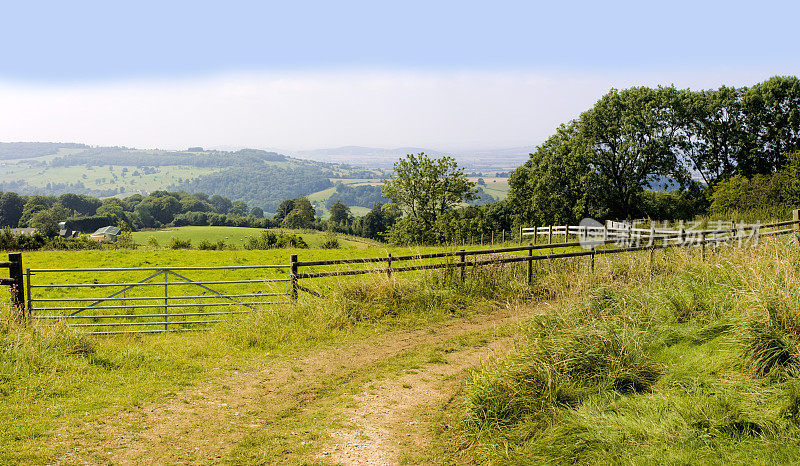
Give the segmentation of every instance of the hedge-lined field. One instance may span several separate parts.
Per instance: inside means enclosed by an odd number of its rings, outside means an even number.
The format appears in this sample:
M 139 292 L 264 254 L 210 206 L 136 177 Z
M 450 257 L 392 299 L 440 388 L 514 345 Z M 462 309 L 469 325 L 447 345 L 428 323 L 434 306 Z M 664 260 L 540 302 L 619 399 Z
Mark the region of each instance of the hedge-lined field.
M 256 237 L 261 234 L 262 229 L 242 227 L 208 226 L 184 226 L 154 230 L 145 230 L 132 233 L 134 242 L 141 245 L 149 245 L 153 237 L 161 247 L 168 247 L 171 239 L 190 240 L 193 247 L 197 247 L 203 240 L 214 243 L 222 241 L 228 246 L 241 249 L 250 237 Z M 269 229 L 276 233 L 296 234 L 302 237 L 311 248 L 318 248 L 331 236 L 323 232 L 312 230 Z M 356 248 L 363 249 L 380 243 L 364 238 L 356 238 L 338 234 L 336 236 L 342 248 Z

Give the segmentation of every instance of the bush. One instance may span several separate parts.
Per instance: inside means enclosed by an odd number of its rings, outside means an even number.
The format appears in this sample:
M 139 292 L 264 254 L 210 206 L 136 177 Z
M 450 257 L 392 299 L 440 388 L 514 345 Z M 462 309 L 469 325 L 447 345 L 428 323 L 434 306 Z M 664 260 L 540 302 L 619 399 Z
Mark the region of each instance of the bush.
M 191 240 L 189 239 L 184 240 L 174 237 L 172 237 L 169 243 L 169 248 L 174 249 L 191 249 Z
M 220 240 L 215 243 L 213 243 L 207 240 L 202 240 L 198 245 L 198 250 L 224 250 L 226 246 L 224 240 Z
M 280 248 L 308 248 L 308 246 L 301 236 L 293 234 L 286 234 L 282 232 L 277 235 L 273 232 L 268 230 L 263 230 L 260 236 L 251 236 L 244 244 L 244 249 L 255 250 L 262 250 Z
M 340 243 L 338 239 L 335 235 L 328 235 L 323 242 L 320 247 L 323 249 L 338 249 L 341 247 Z

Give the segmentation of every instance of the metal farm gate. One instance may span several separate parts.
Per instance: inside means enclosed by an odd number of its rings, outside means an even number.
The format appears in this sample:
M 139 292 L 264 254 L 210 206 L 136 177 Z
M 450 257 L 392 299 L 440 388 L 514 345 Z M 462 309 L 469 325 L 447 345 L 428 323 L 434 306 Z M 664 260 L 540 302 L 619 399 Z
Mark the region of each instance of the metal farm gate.
M 197 330 L 219 321 L 225 315 L 242 314 L 265 310 L 272 306 L 288 302 L 291 295 L 291 281 L 287 275 L 290 265 L 236 265 L 230 266 L 186 267 L 116 267 L 48 269 L 25 269 L 28 318 L 51 322 L 66 321 L 68 326 L 82 328 L 92 334 L 150 333 Z

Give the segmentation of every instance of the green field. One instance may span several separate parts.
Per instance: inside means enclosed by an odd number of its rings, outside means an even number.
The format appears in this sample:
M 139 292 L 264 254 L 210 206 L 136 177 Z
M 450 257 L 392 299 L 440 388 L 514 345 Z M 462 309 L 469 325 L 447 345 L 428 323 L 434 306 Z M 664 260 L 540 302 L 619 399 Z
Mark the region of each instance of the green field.
M 312 193 L 306 196 L 312 203 L 318 215 L 324 219 L 329 218 L 329 212 L 325 206 L 327 201 L 336 191 L 336 187 L 333 187 Z M 378 186 L 382 185 L 382 180 L 373 179 L 341 178 L 343 179 L 331 179 L 332 183 L 341 182 L 348 186 L 354 186 L 367 185 Z M 349 206 L 351 212 L 353 216 L 364 216 L 370 211 L 372 206 Z
M 260 235 L 262 230 L 253 228 L 241 227 L 206 226 L 185 226 L 163 229 L 138 231 L 133 233 L 133 239 L 137 244 L 146 245 L 150 244 L 151 238 L 155 238 L 160 246 L 166 247 L 172 238 L 184 240 L 190 240 L 194 248 L 202 241 L 208 241 L 214 243 L 224 241 L 226 245 L 236 248 L 241 249 L 247 240 L 251 237 Z M 319 247 L 329 236 L 325 233 L 313 230 L 270 229 L 277 233 L 297 234 L 302 237 L 311 248 Z M 363 238 L 350 237 L 345 235 L 336 234 L 342 248 L 353 248 L 362 249 L 379 243 Z
M 532 287 L 526 283 L 524 267 L 489 266 L 468 272 L 462 284 L 454 274 L 435 271 L 304 279 L 300 283 L 324 294 L 321 298 L 302 293 L 297 304 L 279 305 L 264 313 L 227 317 L 207 331 L 149 336 L 88 337 L 63 327 L 22 327 L 10 321 L 6 302 L 0 332 L 0 463 L 342 463 L 367 461 L 358 456 L 342 459 L 335 453 L 359 445 L 385 445 L 397 452 L 385 462 L 427 464 L 689 464 L 693 463 L 782 464 L 795 462 L 800 452 L 800 358 L 798 245 L 786 236 L 748 248 L 708 248 L 705 259 L 693 249 L 601 255 L 592 271 L 585 258 L 542 261 L 535 265 Z M 412 254 L 448 248 L 375 248 L 324 250 L 209 251 L 156 249 L 83 251 L 40 251 L 23 254 L 24 267 L 146 267 L 286 264 L 291 253 L 303 260 Z M 83 272 L 66 276 L 38 273 L 33 283 L 99 283 L 141 279 L 128 272 Z M 94 296 L 108 289 L 88 286 L 77 291 L 54 290 L 49 297 Z M 206 279 L 236 278 L 226 271 L 209 271 Z M 284 271 L 256 272 L 264 277 L 286 277 Z M 235 287 L 241 292 L 264 288 L 256 283 Z M 350 264 L 340 268 L 374 267 L 370 264 Z
M 484 186 L 480 186 L 484 191 L 499 200 L 505 199 L 508 195 L 509 188 L 508 183 L 508 178 L 483 177 L 485 184 Z M 472 181 L 477 183 L 478 178 L 468 178 Z
M 505 199 L 508 195 L 509 188 L 508 183 L 508 178 L 487 177 L 483 177 L 485 185 L 480 187 L 488 194 L 499 200 Z M 312 193 L 306 196 L 313 204 L 318 214 L 324 219 L 328 219 L 329 213 L 325 207 L 326 202 L 335 192 L 335 188 L 331 187 L 323 190 Z M 378 186 L 382 185 L 382 181 L 374 179 L 348 179 L 331 179 L 332 182 L 341 182 L 349 186 L 369 185 Z M 349 206 L 352 214 L 355 216 L 361 216 L 366 215 L 369 211 L 371 207 L 357 206 Z M 477 183 L 478 177 L 470 177 L 470 181 Z

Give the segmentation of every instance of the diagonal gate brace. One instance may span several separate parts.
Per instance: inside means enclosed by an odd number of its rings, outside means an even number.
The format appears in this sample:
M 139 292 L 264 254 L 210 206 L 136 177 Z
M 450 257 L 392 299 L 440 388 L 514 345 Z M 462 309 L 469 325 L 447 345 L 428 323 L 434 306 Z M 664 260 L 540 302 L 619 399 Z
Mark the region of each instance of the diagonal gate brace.
M 139 284 L 148 282 L 150 280 L 158 276 L 163 272 L 160 271 L 140 281 L 133 285 L 128 286 L 106 297 L 102 300 L 96 301 L 81 309 L 77 310 L 68 316 L 73 316 L 78 314 L 98 304 L 102 303 L 105 299 L 111 298 L 131 289 L 132 289 Z

